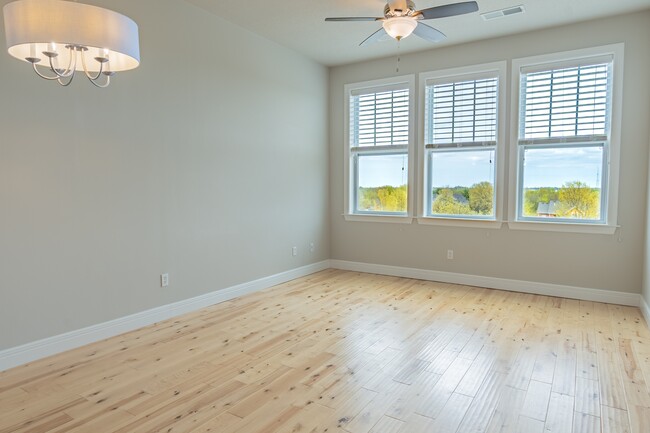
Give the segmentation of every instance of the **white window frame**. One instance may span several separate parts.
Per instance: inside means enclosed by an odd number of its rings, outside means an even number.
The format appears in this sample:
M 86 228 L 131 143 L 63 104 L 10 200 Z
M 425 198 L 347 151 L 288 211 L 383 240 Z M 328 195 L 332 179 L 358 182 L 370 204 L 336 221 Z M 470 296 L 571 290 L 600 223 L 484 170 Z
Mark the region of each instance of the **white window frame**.
M 505 193 L 504 175 L 505 169 L 505 153 L 507 90 L 507 61 L 495 62 L 421 73 L 419 75 L 420 121 L 422 125 L 419 129 L 419 150 L 418 154 L 419 172 L 418 184 L 422 190 L 418 197 L 418 223 L 425 224 L 499 229 L 503 224 L 503 201 Z M 494 181 L 495 201 L 495 214 L 492 218 L 464 216 L 429 216 L 426 209 L 428 201 L 429 168 L 427 162 L 429 151 L 425 149 L 426 125 L 426 92 L 427 82 L 436 81 L 442 82 L 470 80 L 478 78 L 485 78 L 486 74 L 493 74 L 498 78 L 497 125 L 495 152 L 495 177 Z
M 344 215 L 345 220 L 352 221 L 403 223 L 412 224 L 415 197 L 414 192 L 414 169 L 415 165 L 413 151 L 414 146 L 415 116 L 415 74 L 401 76 L 349 84 L 344 85 Z M 355 212 L 356 208 L 354 201 L 356 186 L 356 172 L 354 162 L 355 153 L 352 152 L 350 144 L 350 97 L 353 92 L 379 90 L 391 86 L 402 86 L 409 89 L 409 124 L 407 154 L 408 163 L 407 190 L 407 214 L 384 213 L 380 212 L 370 213 L 361 213 Z M 373 154 L 382 155 L 394 153 L 389 146 L 379 146 L 375 149 L 369 146 L 368 150 L 364 149 L 363 154 Z
M 508 225 L 510 229 L 605 234 L 613 234 L 617 228 L 618 200 L 620 161 L 620 143 L 622 107 L 624 51 L 624 43 L 516 59 L 512 59 L 511 119 L 510 158 L 510 187 L 508 212 L 509 220 Z M 526 146 L 519 143 L 520 121 L 520 85 L 522 68 L 541 67 L 551 69 L 568 65 L 606 57 L 613 58 L 612 63 L 611 116 L 608 137 L 605 143 L 604 166 L 603 176 L 606 180 L 606 191 L 601 191 L 601 200 L 606 200 L 606 221 L 593 223 L 582 220 L 574 223 L 566 220 L 556 221 L 544 219 L 519 218 L 521 190 L 523 184 L 522 153 Z M 587 143 L 576 143 L 577 146 Z M 562 140 L 555 140 L 556 144 Z

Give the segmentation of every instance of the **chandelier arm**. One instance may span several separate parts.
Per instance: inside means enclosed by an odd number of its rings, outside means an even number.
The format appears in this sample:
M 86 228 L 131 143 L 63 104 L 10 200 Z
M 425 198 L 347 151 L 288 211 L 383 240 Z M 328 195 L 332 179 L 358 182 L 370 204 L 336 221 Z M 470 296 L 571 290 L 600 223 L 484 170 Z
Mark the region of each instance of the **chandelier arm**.
M 68 46 L 68 47 L 70 55 L 69 62 L 66 71 L 62 73 L 66 76 L 73 75 L 76 68 L 76 62 L 77 56 L 75 50 L 75 48 L 71 45 Z M 73 63 L 73 58 L 74 60 L 74 66 Z
M 69 80 L 66 82 L 64 82 L 62 78 L 58 78 L 57 80 L 60 85 L 64 87 L 65 87 L 69 86 L 72 82 L 75 76 L 75 74 L 74 73 L 69 76 Z
M 93 80 L 89 78 L 89 81 L 95 86 L 99 88 L 105 88 L 109 86 L 110 84 L 110 75 L 106 75 L 106 82 L 103 84 L 99 84 L 97 81 L 99 77 Z
M 52 77 L 47 76 L 41 73 L 37 68 L 36 63 L 32 63 L 33 68 L 37 75 L 44 79 L 49 80 L 57 80 L 61 77 L 56 76 Z
M 65 72 L 60 72 L 57 70 L 59 69 L 54 67 L 53 62 L 53 58 L 55 57 L 49 57 L 48 55 L 49 59 L 50 69 L 56 74 L 58 78 L 67 78 L 72 75 L 74 74 L 74 69 L 71 69 L 73 55 L 76 59 L 76 56 L 73 50 L 72 46 L 70 49 L 70 52 L 71 50 L 69 63 L 67 69 L 63 71 Z M 75 61 L 75 65 L 76 67 L 76 63 Z
M 81 56 L 83 69 L 85 74 L 90 81 L 93 82 L 98 79 L 101 75 L 103 70 L 103 63 L 99 62 L 100 64 L 100 69 L 98 73 L 94 76 L 93 76 L 89 73 L 86 64 L 85 55 L 82 51 L 80 54 Z

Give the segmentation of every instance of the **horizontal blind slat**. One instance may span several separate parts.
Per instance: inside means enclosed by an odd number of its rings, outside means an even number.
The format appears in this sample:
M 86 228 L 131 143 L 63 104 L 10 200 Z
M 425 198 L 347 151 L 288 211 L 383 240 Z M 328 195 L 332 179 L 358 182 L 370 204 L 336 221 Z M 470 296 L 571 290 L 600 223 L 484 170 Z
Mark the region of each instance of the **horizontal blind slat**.
M 390 86 L 374 91 L 366 90 L 362 93 L 350 93 L 350 145 L 352 149 L 369 147 L 403 145 L 408 144 L 409 130 L 409 90 Z
M 427 123 L 426 140 L 427 145 L 435 146 L 454 147 L 461 143 L 477 143 L 494 142 L 496 138 L 497 110 L 498 80 L 495 76 L 490 78 L 440 83 L 427 83 L 426 92 Z
M 585 63 L 573 66 L 526 72 L 522 70 L 521 81 L 521 101 L 520 142 L 530 139 L 537 141 L 544 138 L 607 134 L 609 126 L 608 122 L 611 86 L 610 63 L 589 64 Z

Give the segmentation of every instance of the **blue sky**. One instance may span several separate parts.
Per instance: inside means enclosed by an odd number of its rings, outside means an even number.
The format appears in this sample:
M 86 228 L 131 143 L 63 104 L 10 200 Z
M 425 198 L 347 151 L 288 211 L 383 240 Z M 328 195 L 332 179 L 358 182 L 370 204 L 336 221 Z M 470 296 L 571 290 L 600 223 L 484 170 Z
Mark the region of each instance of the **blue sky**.
M 560 149 L 535 149 L 526 151 L 524 183 L 525 188 L 550 187 L 560 187 L 566 182 L 579 180 L 592 187 L 599 187 L 602 174 L 602 149 L 598 147 L 576 147 Z M 492 166 L 494 162 L 493 151 L 465 151 L 463 152 L 438 152 L 434 154 L 433 165 L 433 186 L 469 186 L 482 181 L 491 180 Z M 399 155 L 380 155 L 382 156 L 360 157 L 360 175 L 359 184 L 363 187 L 375 187 L 387 185 L 399 186 L 406 183 L 407 173 L 406 158 Z

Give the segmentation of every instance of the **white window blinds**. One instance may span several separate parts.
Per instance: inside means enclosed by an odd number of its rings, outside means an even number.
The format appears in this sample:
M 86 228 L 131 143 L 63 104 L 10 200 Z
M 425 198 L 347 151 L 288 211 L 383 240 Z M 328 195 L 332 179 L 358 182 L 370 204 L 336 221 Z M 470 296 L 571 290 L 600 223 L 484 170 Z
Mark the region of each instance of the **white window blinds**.
M 498 77 L 493 77 L 444 83 L 426 84 L 426 142 L 427 148 L 475 145 L 495 145 L 497 130 L 497 117 Z
M 577 141 L 582 140 L 591 141 L 605 138 L 609 131 L 609 120 L 611 85 L 611 61 L 606 63 L 589 64 L 543 70 L 522 71 L 521 78 L 520 123 L 519 139 L 531 143 L 548 141 L 548 139 L 562 138 L 566 141 Z
M 374 146 L 408 146 L 409 138 L 409 89 L 390 89 L 372 93 L 351 94 L 350 99 L 350 144 L 351 148 Z

